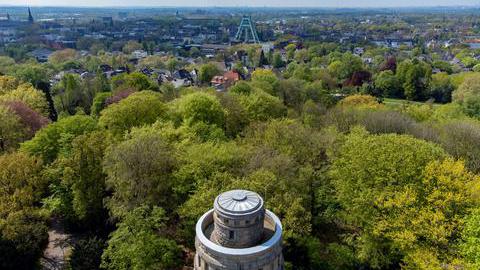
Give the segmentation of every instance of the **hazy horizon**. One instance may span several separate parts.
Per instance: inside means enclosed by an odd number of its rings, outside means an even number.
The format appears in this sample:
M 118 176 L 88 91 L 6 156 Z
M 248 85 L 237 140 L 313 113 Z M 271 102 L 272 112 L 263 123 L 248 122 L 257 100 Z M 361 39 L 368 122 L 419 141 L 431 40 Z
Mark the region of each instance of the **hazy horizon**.
M 160 1 L 138 0 L 125 1 L 105 0 L 79 0 L 74 2 L 70 2 L 55 0 L 19 0 L 15 1 L 7 0 L 0 0 L 0 6 L 10 6 L 15 7 L 20 6 L 43 7 L 295 7 L 318 8 L 393 8 L 416 7 L 457 7 L 480 6 L 480 1 L 462 0 L 458 0 L 453 5 L 451 1 L 441 0 L 433 0 L 417 1 L 413 0 L 395 1 L 359 0 L 349 0 L 345 1 L 331 0 L 322 1 L 310 0 L 246 0 L 242 1 L 222 0 L 202 0 L 198 1 L 190 0 L 164 0 Z

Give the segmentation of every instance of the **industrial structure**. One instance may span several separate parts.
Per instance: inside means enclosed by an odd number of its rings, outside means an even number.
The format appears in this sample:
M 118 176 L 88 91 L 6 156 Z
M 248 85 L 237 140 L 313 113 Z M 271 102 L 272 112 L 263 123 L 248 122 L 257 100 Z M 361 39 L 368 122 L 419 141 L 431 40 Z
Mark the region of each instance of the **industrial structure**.
M 194 270 L 283 270 L 284 266 L 281 243 L 282 239 L 282 226 L 278 217 L 264 208 L 264 201 L 257 193 L 245 190 L 232 190 L 221 194 L 214 200 L 214 208 L 205 213 L 198 221 L 196 227 L 196 252 L 194 264 Z
M 254 24 L 251 18 L 251 16 L 243 16 L 243 17 L 239 26 L 237 32 L 235 36 L 235 41 L 239 42 L 250 43 L 260 43 L 260 41 Z

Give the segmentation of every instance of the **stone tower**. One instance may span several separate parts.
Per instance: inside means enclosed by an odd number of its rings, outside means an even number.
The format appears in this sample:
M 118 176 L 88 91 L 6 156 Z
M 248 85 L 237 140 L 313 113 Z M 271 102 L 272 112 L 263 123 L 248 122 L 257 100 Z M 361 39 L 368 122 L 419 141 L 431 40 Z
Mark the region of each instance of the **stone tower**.
M 214 207 L 200 218 L 196 226 L 196 252 L 194 266 L 194 270 L 260 270 L 283 270 L 283 258 L 281 246 L 282 234 L 282 226 L 277 216 L 264 208 L 263 199 L 255 192 L 243 190 L 233 190 L 221 194 L 214 200 Z

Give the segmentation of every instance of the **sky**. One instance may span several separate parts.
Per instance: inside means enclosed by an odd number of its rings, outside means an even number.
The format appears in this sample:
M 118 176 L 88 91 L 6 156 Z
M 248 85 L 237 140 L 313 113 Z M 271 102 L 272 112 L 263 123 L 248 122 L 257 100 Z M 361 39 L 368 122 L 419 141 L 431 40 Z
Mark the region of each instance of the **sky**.
M 436 6 L 465 6 L 480 5 L 480 0 L 458 0 L 454 1 L 450 0 L 374 0 L 73 0 L 0 0 L 0 5 L 29 6 L 107 6 L 111 7 L 140 6 L 235 6 L 257 6 L 290 7 L 359 7 L 393 7 Z

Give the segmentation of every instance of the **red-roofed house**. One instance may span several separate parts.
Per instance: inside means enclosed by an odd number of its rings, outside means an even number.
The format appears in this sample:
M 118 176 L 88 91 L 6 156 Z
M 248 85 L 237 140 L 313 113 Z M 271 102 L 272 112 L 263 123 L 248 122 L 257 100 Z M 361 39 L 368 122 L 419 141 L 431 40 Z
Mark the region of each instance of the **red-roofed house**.
M 222 75 L 218 76 L 214 76 L 211 81 L 212 86 L 214 86 L 218 91 L 226 90 L 236 82 L 240 80 L 240 75 L 238 72 L 234 71 L 227 71 Z

